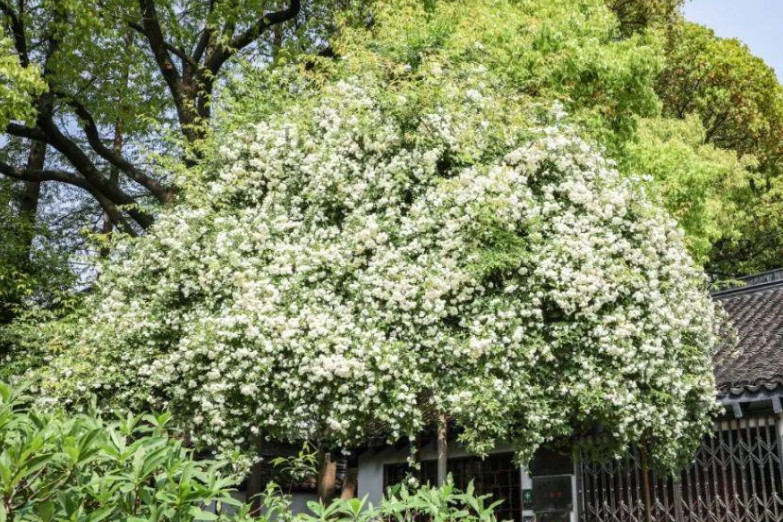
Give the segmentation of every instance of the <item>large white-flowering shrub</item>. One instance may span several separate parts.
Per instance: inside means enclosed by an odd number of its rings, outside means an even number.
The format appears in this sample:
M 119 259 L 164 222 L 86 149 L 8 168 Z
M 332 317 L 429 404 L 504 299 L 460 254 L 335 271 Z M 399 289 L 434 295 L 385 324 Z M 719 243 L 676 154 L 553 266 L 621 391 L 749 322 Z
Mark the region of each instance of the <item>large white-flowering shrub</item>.
M 393 439 L 417 434 L 435 411 L 442 411 L 462 429 L 462 439 L 480 452 L 499 440 L 513 442 L 525 459 L 541 444 L 595 433 L 601 448 L 614 452 L 642 440 L 653 445 L 659 462 L 671 464 L 691 448 L 705 427 L 714 393 L 709 358 L 715 342 L 715 311 L 673 222 L 557 115 L 543 126 L 531 126 L 506 98 L 497 97 L 479 66 L 472 76 L 453 82 L 436 62 L 429 65 L 439 102 L 419 104 L 369 74 L 297 85 L 282 111 L 218 138 L 219 156 L 178 206 L 164 213 L 148 236 L 131 243 L 103 273 L 79 345 L 52 363 L 43 382 L 45 390 L 91 390 L 139 407 L 171 407 L 197 442 L 226 447 L 247 445 L 254 435 L 277 440 L 312 439 L 347 448 L 380 433 Z

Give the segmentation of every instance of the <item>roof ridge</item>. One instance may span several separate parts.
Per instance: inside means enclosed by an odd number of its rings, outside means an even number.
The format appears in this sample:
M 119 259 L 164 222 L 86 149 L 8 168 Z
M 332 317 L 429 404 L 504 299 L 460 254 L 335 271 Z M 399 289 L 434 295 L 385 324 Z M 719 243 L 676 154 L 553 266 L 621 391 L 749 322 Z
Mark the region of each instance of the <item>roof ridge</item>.
M 710 292 L 710 295 L 714 298 L 720 299 L 728 297 L 732 297 L 740 295 L 754 293 L 783 286 L 783 279 L 778 279 L 774 280 L 770 280 L 748 284 L 744 286 L 737 286 L 714 291 Z

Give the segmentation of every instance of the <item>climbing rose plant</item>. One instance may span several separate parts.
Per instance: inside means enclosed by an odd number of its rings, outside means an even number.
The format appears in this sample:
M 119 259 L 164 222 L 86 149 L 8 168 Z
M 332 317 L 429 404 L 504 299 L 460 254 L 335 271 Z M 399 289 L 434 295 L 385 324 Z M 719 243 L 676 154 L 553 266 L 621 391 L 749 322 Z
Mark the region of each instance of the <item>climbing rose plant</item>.
M 41 377 L 44 394 L 54 397 L 92 390 L 135 407 L 171 408 L 197 443 L 225 448 L 246 448 L 255 437 L 287 441 L 311 439 L 336 447 L 352 447 L 379 433 L 391 440 L 414 436 L 440 411 L 461 427 L 461 440 L 481 454 L 499 440 L 512 442 L 525 460 L 541 445 L 592 434 L 592 448 L 614 454 L 639 441 L 649 443 L 661 463 L 671 465 L 688 454 L 705 428 L 714 398 L 709 356 L 716 342 L 716 310 L 704 290 L 705 280 L 686 252 L 681 234 L 663 211 L 649 201 L 636 181 L 622 178 L 600 152 L 581 139 L 557 106 L 539 119 L 522 101 L 498 97 L 480 65 L 456 82 L 437 64 L 424 64 L 438 81 L 436 103 L 418 103 L 402 85 L 394 89 L 372 72 L 296 84 L 282 114 L 259 115 L 257 121 L 216 139 L 216 156 L 174 209 L 165 211 L 147 237 L 126 244 L 100 278 L 76 347 L 53 360 Z

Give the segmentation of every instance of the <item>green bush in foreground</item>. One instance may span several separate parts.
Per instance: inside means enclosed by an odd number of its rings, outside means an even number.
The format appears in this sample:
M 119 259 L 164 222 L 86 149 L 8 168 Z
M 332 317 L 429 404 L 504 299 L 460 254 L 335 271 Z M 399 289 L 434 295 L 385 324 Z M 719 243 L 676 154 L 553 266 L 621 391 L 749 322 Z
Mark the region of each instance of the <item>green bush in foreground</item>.
M 84 521 L 95 522 L 103 520 L 156 521 L 229 520 L 225 517 L 205 511 L 208 505 L 238 504 L 230 496 L 231 486 L 241 480 L 225 469 L 225 465 L 214 461 L 195 461 L 192 454 L 173 438 L 166 427 L 170 415 L 130 416 L 110 423 L 87 415 L 69 415 L 59 412 L 43 412 L 29 406 L 29 399 L 0 382 L 0 521 Z
M 222 462 L 196 459 L 168 429 L 170 414 L 129 416 L 110 423 L 86 414 L 69 414 L 59 410 L 47 412 L 30 405 L 30 397 L 0 382 L 0 522 L 40 521 L 47 522 L 77 521 L 82 522 L 115 521 L 142 522 L 150 521 L 183 522 L 203 520 L 251 521 L 252 506 L 231 498 L 232 487 L 242 480 Z M 292 514 L 289 499 L 272 483 L 260 500 L 261 512 L 255 519 L 262 522 L 369 521 L 379 520 L 400 521 L 427 519 L 434 521 L 457 520 L 468 522 L 493 522 L 496 503 L 489 505 L 486 496 L 475 496 L 472 485 L 462 494 L 450 483 L 440 488 L 421 488 L 412 492 L 403 486 L 390 492 L 377 509 L 360 499 L 339 500 L 326 506 L 315 502 L 309 504 L 310 514 Z
M 494 511 L 502 501 L 489 502 L 490 495 L 476 496 L 471 482 L 465 492 L 458 491 L 453 483 L 449 482 L 440 488 L 427 486 L 410 491 L 403 485 L 390 488 L 380 505 L 376 507 L 368 503 L 366 499 L 339 499 L 327 505 L 316 502 L 308 502 L 309 513 L 292 514 L 290 510 L 290 497 L 281 494 L 276 486 L 271 486 L 262 497 L 261 516 L 258 520 L 262 522 L 314 522 L 318 521 L 341 522 L 401 522 L 426 520 L 433 522 L 458 521 L 465 522 L 493 522 L 497 521 Z

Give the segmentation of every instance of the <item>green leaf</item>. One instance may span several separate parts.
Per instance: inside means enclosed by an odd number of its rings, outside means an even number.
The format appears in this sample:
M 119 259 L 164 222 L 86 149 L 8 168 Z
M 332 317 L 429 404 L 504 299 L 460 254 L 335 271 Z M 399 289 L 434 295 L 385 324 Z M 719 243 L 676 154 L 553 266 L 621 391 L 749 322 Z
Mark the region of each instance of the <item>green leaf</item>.
M 11 398 L 11 387 L 6 384 L 0 381 L 0 399 L 2 399 L 2 403 L 9 403 Z
M 215 513 L 208 512 L 196 507 L 195 507 L 190 510 L 190 515 L 194 517 L 194 520 L 218 520 L 219 517 Z

